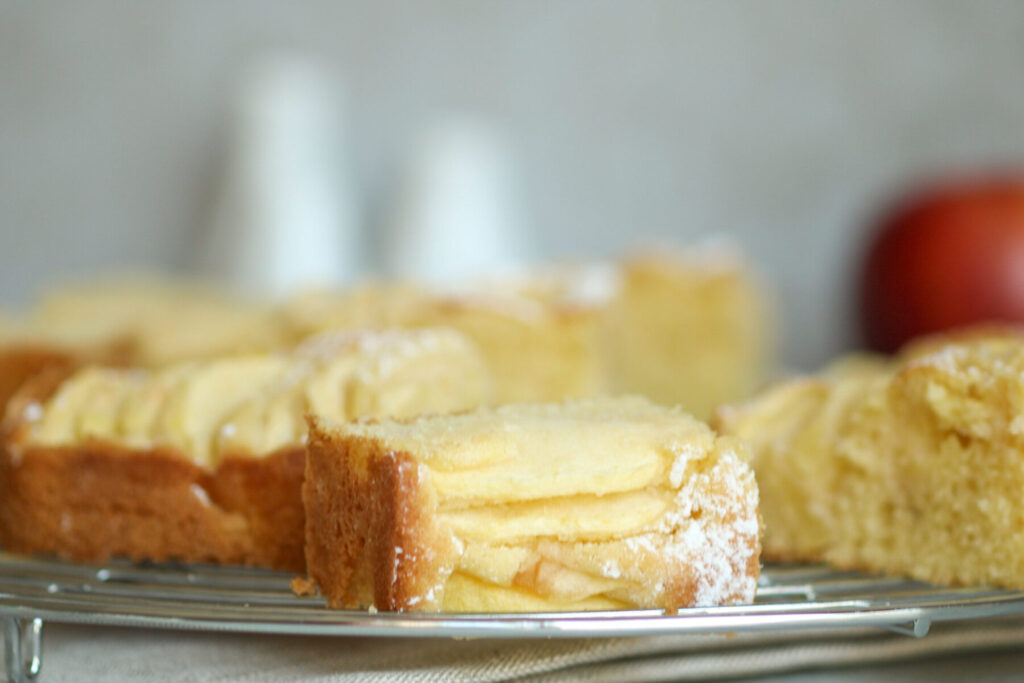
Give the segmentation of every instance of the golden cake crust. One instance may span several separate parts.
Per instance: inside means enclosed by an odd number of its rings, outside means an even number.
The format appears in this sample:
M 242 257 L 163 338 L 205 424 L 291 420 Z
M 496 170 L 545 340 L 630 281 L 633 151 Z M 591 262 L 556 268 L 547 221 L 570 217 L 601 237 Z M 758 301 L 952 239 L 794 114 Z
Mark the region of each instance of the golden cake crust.
M 303 448 L 285 449 L 266 458 L 226 458 L 213 473 L 202 469 L 178 452 L 165 449 L 138 451 L 97 440 L 75 447 L 34 447 L 0 459 L 0 546 L 17 553 L 52 553 L 77 561 L 104 562 L 114 556 L 126 556 L 135 560 L 207 562 L 261 566 L 300 572 L 305 565 L 302 544 L 304 517 L 300 494 L 304 457 Z
M 310 578 L 317 585 L 332 607 L 357 608 L 363 606 L 361 597 L 371 591 L 375 608 L 390 611 L 403 610 L 415 605 L 415 598 L 427 592 L 422 584 L 453 551 L 450 540 L 438 534 L 427 511 L 430 506 L 424 499 L 425 490 L 418 485 L 419 466 L 409 453 L 390 452 L 386 458 L 369 458 L 369 470 L 357 472 L 346 466 L 354 451 L 371 452 L 376 446 L 368 439 L 347 439 L 312 422 L 308 448 L 307 475 L 303 484 L 303 498 L 307 507 L 306 555 Z M 328 481 L 339 488 L 325 486 Z

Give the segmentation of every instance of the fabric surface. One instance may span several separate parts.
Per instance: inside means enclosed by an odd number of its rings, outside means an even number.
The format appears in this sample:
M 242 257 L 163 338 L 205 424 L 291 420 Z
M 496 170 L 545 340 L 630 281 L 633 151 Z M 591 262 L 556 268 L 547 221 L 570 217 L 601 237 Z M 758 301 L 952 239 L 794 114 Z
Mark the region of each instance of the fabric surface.
M 223 681 L 258 683 L 273 681 L 492 681 L 515 680 L 544 681 L 639 681 L 723 679 L 822 668 L 846 667 L 1000 649 L 1024 653 L 1024 618 L 957 624 L 936 624 L 928 636 L 920 639 L 873 629 L 824 633 L 784 632 L 730 636 L 668 636 L 627 639 L 513 641 L 270 636 L 78 626 L 49 624 L 45 628 L 42 682 L 104 680 Z M 952 681 L 958 676 L 957 669 L 939 665 L 937 671 L 950 671 Z

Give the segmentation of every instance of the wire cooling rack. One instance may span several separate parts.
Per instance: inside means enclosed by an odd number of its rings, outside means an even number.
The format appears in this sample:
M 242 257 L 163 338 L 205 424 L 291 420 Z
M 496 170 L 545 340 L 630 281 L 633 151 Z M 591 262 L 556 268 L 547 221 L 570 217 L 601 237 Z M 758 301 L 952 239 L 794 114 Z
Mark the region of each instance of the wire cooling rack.
M 27 558 L 0 552 L 0 617 L 3 621 L 7 672 L 11 681 L 31 680 L 39 673 L 42 661 L 41 638 L 44 621 L 95 625 L 263 633 L 351 636 L 537 638 L 621 637 L 670 634 L 731 633 L 785 629 L 838 629 L 874 626 L 922 638 L 933 622 L 973 619 L 1024 613 L 1024 593 L 978 588 L 942 588 L 898 578 L 871 576 L 806 565 L 769 565 L 764 568 L 755 605 L 688 609 L 670 616 L 654 610 L 499 615 L 491 614 L 408 614 L 328 610 L 321 599 L 295 597 L 289 589 L 291 575 L 253 569 L 199 565 L 145 565 L 116 560 L 103 566 L 87 566 L 49 559 Z

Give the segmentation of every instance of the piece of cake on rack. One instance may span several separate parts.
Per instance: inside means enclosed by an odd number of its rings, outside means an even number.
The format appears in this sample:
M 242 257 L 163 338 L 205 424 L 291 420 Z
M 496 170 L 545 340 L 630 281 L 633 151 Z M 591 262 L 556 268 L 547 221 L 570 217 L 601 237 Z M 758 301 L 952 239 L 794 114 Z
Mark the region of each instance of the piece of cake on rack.
M 723 432 L 744 438 L 752 444 L 765 522 L 765 555 L 780 560 L 823 560 L 839 567 L 900 574 L 940 584 L 990 584 L 1024 590 L 1024 507 L 1020 503 L 1024 477 L 1024 335 L 1014 330 L 984 331 L 923 340 L 894 358 L 853 357 L 837 363 L 816 376 L 785 381 L 748 403 L 720 409 L 715 425 Z
M 400 610 L 470 612 L 511 612 L 689 607 L 746 603 L 753 599 L 759 573 L 759 528 L 757 487 L 742 442 L 717 436 L 706 426 L 676 409 L 658 407 L 640 398 L 604 398 L 553 404 L 513 404 L 454 415 L 338 423 L 325 416 L 313 417 L 303 495 L 307 513 L 306 555 L 310 580 L 333 606 Z
M 187 281 L 140 275 L 105 276 L 48 290 L 26 312 L 11 316 L 0 328 L 0 407 L 27 380 L 43 370 L 68 374 L 76 368 L 90 364 L 155 368 L 181 361 L 249 351 L 264 351 L 293 343 L 284 333 L 273 307 L 235 297 L 216 289 Z
M 614 393 L 640 394 L 665 405 L 679 405 L 702 420 L 709 418 L 716 405 L 749 397 L 762 386 L 770 372 L 774 348 L 772 299 L 739 252 L 724 247 L 697 249 L 640 253 L 623 261 L 619 268 L 619 284 L 607 310 L 604 334 L 610 386 Z
M 449 327 L 469 337 L 482 352 L 495 378 L 497 402 L 558 400 L 599 394 L 607 390 L 599 337 L 600 311 L 529 297 L 504 286 L 486 287 L 468 286 L 455 291 L 440 291 L 404 283 L 368 283 L 348 291 L 310 293 L 294 298 L 283 310 L 284 325 L 295 336 L 326 330 L 351 327 L 400 328 Z
M 304 467 L 307 411 L 341 422 L 366 416 L 406 416 L 471 408 L 492 401 L 492 380 L 473 343 L 451 330 L 348 332 L 312 337 L 293 352 L 239 354 L 171 364 L 156 370 L 85 367 L 65 379 L 44 373 L 30 380 L 9 403 L 0 460 L 0 545 L 13 552 L 52 553 L 79 560 L 100 561 L 123 554 L 137 560 L 176 560 L 247 564 L 302 571 L 304 518 L 300 491 Z
M 283 310 L 284 327 L 296 336 L 329 329 L 349 327 L 399 327 L 448 326 L 466 334 L 481 348 L 496 378 L 498 402 L 547 401 L 612 394 L 639 394 L 666 405 L 676 405 L 705 420 L 715 405 L 747 397 L 764 382 L 772 355 L 771 300 L 739 254 L 724 248 L 684 251 L 664 251 L 625 259 L 622 263 L 554 265 L 468 284 L 456 290 L 440 291 L 408 283 L 370 283 L 349 291 L 311 293 L 294 298 Z

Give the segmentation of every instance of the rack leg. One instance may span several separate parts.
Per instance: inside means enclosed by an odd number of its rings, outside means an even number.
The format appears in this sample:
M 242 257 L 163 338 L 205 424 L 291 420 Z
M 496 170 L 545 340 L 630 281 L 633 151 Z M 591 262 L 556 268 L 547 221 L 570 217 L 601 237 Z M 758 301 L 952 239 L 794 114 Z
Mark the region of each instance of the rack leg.
M 5 654 L 5 661 L 8 680 L 12 683 L 23 683 L 36 679 L 41 669 L 43 620 L 39 618 L 19 619 L 12 617 L 3 617 L 3 623 Z
M 920 618 L 906 625 L 891 624 L 885 627 L 889 630 L 906 635 L 921 638 L 927 635 L 930 629 L 931 623 L 930 619 Z

